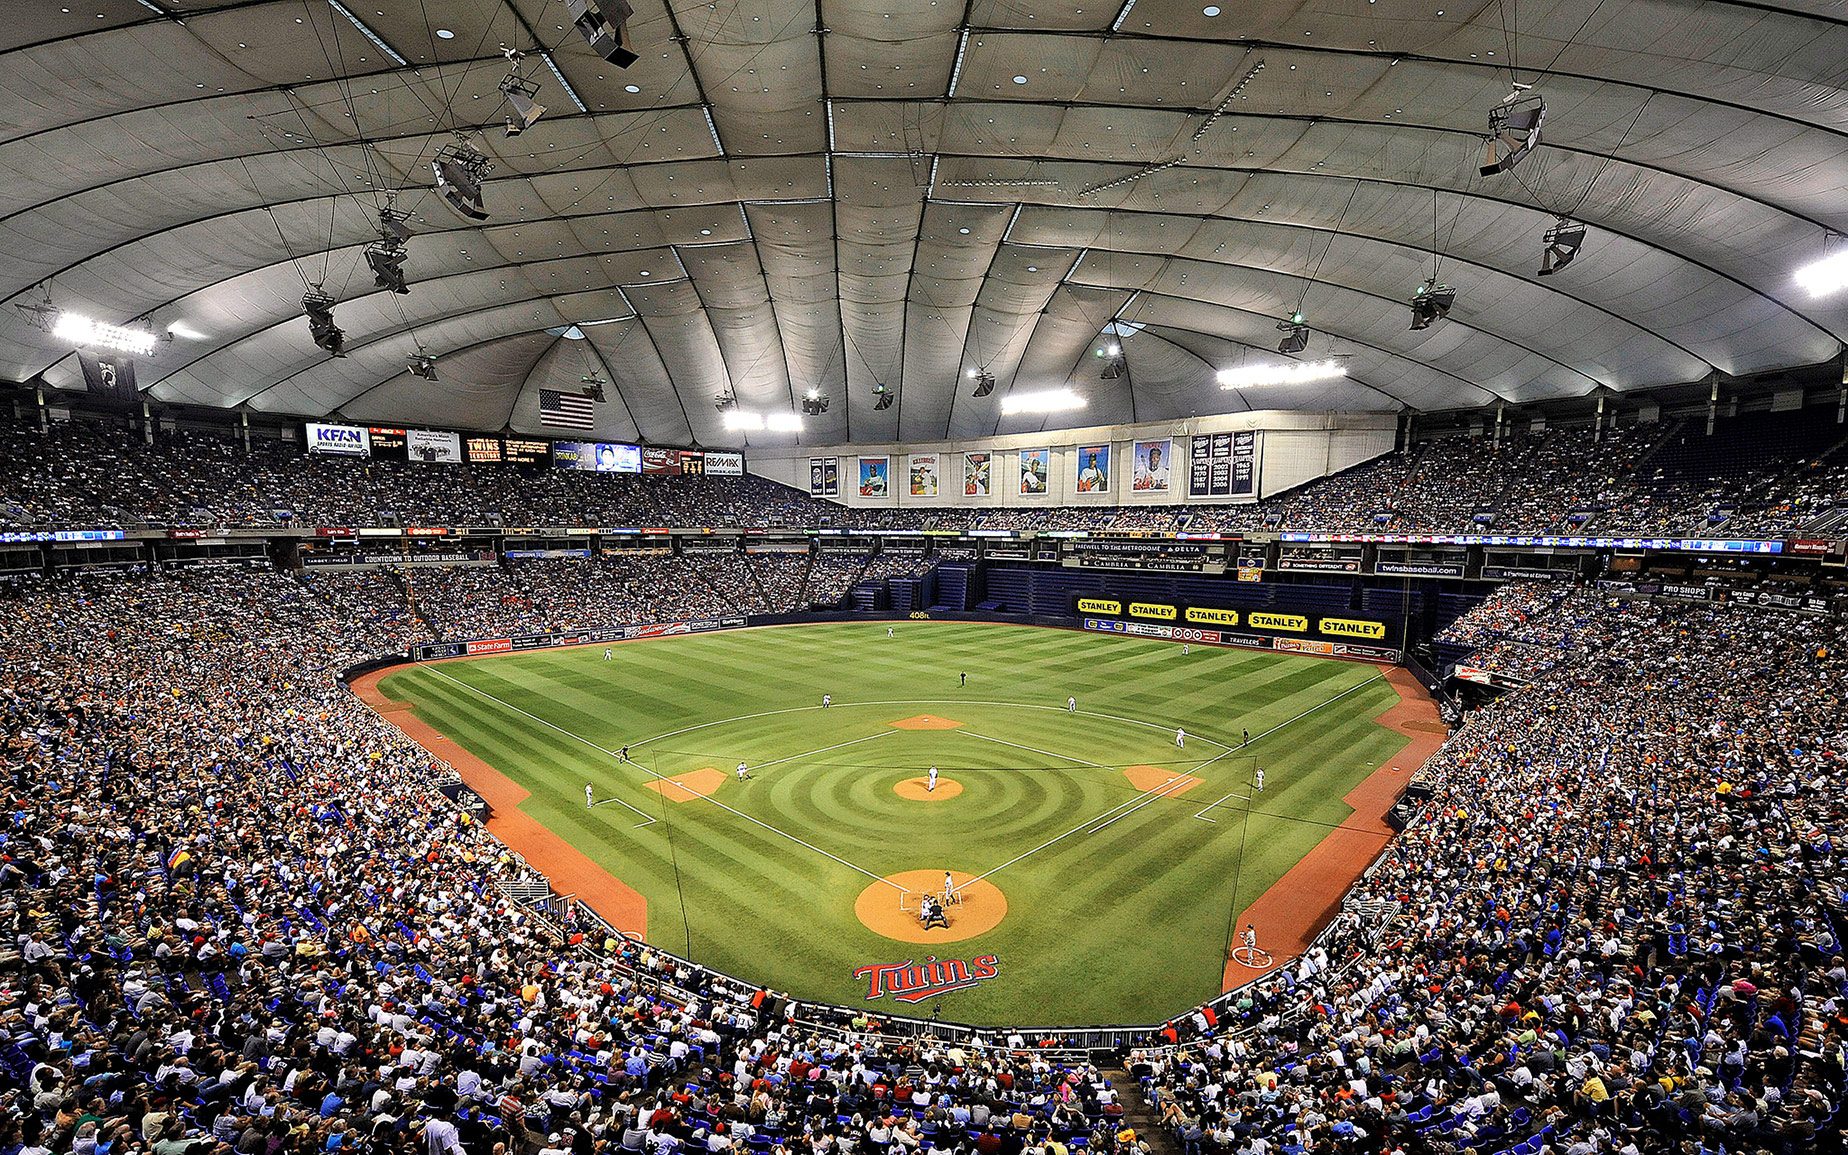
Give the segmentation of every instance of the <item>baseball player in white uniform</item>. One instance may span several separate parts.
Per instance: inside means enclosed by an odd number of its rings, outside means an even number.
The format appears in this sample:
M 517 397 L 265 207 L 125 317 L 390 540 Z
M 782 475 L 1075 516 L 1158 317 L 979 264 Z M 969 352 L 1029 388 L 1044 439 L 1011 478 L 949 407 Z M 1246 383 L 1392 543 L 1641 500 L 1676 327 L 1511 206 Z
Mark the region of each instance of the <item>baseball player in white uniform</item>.
M 588 809 L 594 807 L 594 790 L 592 784 L 587 783 L 585 787 L 586 805 Z
M 1175 734 L 1175 741 L 1178 748 L 1184 748 L 1185 740 L 1185 736 L 1184 729 L 1177 727 Z
M 929 767 L 928 773 L 927 792 L 933 792 L 938 780 L 939 774 L 938 768 L 934 765 Z

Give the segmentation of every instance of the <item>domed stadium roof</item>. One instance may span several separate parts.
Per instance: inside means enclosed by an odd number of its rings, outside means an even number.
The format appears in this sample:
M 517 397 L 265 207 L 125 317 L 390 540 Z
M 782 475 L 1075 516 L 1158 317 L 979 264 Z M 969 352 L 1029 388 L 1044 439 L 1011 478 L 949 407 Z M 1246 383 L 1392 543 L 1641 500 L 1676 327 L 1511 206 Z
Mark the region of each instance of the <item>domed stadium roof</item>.
M 638 1 L 628 27 L 639 61 L 622 70 L 591 51 L 562 0 L 235 0 L 52 0 L 0 29 L 0 275 L 10 300 L 180 331 L 137 364 L 152 399 L 298 415 L 571 435 L 540 420 L 539 393 L 607 381 L 594 436 L 675 444 L 736 445 L 714 400 L 788 414 L 812 388 L 831 400 L 794 441 L 816 445 L 952 438 L 1255 409 L 1433 409 L 1552 399 L 1817 363 L 1841 351 L 1848 299 L 1811 298 L 1792 278 L 1847 221 L 1848 16 L 1818 0 L 1674 4 L 1605 0 L 1486 4 L 1379 0 L 1203 6 L 1199 0 Z M 1303 358 L 1345 357 L 1346 378 L 1220 392 L 1216 370 L 1277 360 L 1278 322 L 1300 311 L 1313 331 Z M 0 323 L 0 377 L 82 387 L 71 347 L 10 308 Z M 1508 172 L 1480 175 L 1489 117 L 1519 81 L 1546 101 L 1543 144 Z M 433 188 L 431 158 L 460 132 L 488 157 L 482 222 L 457 214 Z M 378 238 L 387 189 L 408 217 L 407 295 L 376 287 L 362 250 Z M 333 296 L 347 355 L 331 358 L 312 341 L 301 298 L 314 283 Z M 1589 226 L 1582 252 L 1564 272 L 1540 277 L 1541 238 L 1561 215 Z M 1088 403 L 1077 413 L 1002 415 L 1009 393 L 1071 385 Z M 1458 296 L 1448 319 L 1412 332 L 1407 302 L 1433 270 Z M 509 137 L 503 78 L 537 85 L 538 122 Z M 437 381 L 405 372 L 420 349 L 437 356 Z M 969 371 L 993 373 L 993 394 L 971 398 Z M 875 410 L 875 385 L 897 392 L 895 404 Z

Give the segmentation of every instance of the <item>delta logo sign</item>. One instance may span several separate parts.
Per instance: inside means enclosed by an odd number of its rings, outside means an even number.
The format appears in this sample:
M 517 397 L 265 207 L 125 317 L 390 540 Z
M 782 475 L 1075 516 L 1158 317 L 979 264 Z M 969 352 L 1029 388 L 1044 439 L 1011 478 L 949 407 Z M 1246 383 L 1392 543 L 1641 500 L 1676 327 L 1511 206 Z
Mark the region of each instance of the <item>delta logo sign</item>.
M 998 975 L 998 961 L 996 955 L 981 955 L 968 960 L 958 959 L 938 960 L 932 955 L 921 963 L 910 960 L 895 964 L 874 964 L 856 968 L 852 973 L 856 979 L 865 979 L 868 984 L 866 997 L 870 1002 L 889 995 L 898 1002 L 913 1004 L 947 993 L 973 987 Z

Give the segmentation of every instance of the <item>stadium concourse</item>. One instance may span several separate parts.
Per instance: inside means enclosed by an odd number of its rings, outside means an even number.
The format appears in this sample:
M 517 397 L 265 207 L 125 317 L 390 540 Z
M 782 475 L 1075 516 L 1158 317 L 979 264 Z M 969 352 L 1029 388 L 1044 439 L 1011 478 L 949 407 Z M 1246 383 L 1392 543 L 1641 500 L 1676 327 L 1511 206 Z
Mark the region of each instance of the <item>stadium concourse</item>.
M 755 477 L 650 477 L 500 465 L 367 462 L 308 454 L 285 442 L 254 438 L 247 453 L 230 428 L 161 432 L 150 440 L 127 425 L 78 421 L 49 425 L 0 421 L 0 524 L 17 528 L 419 526 L 672 526 L 888 529 L 1115 530 L 1216 532 L 1469 533 L 1751 537 L 1824 533 L 1848 515 L 1848 442 L 1838 426 L 1801 412 L 1745 415 L 1722 423 L 1713 437 L 1686 419 L 1613 428 L 1555 427 L 1536 433 L 1434 439 L 1254 503 L 1210 506 L 855 509 Z
M 773 1154 L 1140 1151 L 1152 1136 L 1125 1124 L 1126 1095 L 1092 1055 L 1041 1037 L 960 1031 L 887 1034 L 864 1013 L 800 1005 L 513 902 L 525 868 L 440 795 L 429 758 L 341 689 L 336 674 L 414 631 L 391 584 L 373 576 L 330 587 L 269 569 L 9 579 L 1 623 L 7 767 L 0 911 L 14 937 L 0 993 L 8 1150 L 33 1155 L 192 1155 L 361 1150 L 487 1155 L 748 1150 Z M 1848 640 L 1834 621 L 1576 592 L 1545 596 L 1511 585 L 1455 628 L 1526 637 L 1574 656 L 1465 720 L 1420 776 L 1431 801 L 1359 886 L 1319 946 L 1257 986 L 1175 1022 L 1119 1057 L 1185 1152 L 1830 1150 L 1840 1146 L 1848 988 L 1841 943 Z

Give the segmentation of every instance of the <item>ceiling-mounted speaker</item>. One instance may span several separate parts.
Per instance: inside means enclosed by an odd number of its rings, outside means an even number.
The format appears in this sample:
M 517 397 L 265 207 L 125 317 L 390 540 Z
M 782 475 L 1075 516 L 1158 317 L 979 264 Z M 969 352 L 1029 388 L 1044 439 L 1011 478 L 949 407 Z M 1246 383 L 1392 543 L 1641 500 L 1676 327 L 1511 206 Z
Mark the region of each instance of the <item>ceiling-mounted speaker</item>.
M 453 210 L 470 219 L 479 221 L 489 219 L 483 196 L 482 181 L 494 167 L 483 154 L 467 141 L 442 147 L 431 161 L 438 192 Z
M 627 0 L 608 0 L 610 16 L 592 0 L 565 0 L 574 23 L 593 51 L 610 63 L 625 69 L 635 63 L 639 56 L 631 48 L 626 24 L 634 12 Z

